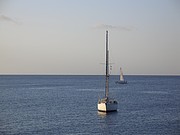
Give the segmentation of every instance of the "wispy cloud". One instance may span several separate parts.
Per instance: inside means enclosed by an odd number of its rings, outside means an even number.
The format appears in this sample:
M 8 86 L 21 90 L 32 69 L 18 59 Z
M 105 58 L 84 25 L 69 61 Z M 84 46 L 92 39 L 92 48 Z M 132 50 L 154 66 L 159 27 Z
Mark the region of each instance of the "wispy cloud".
M 9 17 L 4 15 L 0 15 L 0 21 L 5 21 L 10 22 L 15 24 L 19 24 L 19 22 Z
M 100 24 L 96 25 L 92 28 L 97 29 L 114 29 L 122 31 L 131 31 L 135 29 L 134 27 L 129 27 L 117 25 L 118 26 L 114 25 L 103 24 Z

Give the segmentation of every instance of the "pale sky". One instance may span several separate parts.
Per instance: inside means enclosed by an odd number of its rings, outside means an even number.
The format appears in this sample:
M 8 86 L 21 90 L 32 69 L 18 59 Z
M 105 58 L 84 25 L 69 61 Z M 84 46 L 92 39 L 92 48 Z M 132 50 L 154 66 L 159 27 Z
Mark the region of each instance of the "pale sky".
M 0 74 L 37 74 L 88 75 L 104 74 L 105 66 L 99 63 L 105 63 L 105 31 L 109 29 L 110 62 L 113 63 L 111 74 L 119 74 L 119 67 L 123 68 L 124 74 L 137 75 L 147 74 L 148 75 L 180 75 L 180 2 L 177 0 L 0 0 Z

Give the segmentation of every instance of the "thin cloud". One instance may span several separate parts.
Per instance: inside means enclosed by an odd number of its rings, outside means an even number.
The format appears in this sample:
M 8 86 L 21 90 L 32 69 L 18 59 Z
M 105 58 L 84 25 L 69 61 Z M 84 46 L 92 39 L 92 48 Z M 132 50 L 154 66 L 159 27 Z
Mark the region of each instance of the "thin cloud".
M 15 24 L 19 24 L 17 21 L 9 17 L 4 15 L 0 15 L 0 21 L 4 21 L 11 22 Z
M 121 26 L 117 25 L 119 26 L 105 24 L 99 24 L 95 26 L 92 28 L 97 29 L 114 29 L 122 31 L 130 31 L 134 30 L 134 27 L 129 27 Z

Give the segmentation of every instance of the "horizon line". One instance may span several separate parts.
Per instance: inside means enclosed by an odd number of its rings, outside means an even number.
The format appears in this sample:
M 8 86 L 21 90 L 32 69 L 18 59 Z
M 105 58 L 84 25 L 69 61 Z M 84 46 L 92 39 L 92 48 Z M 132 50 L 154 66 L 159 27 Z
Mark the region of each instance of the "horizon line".
M 45 75 L 49 76 L 47 75 L 52 76 L 93 76 L 100 75 L 98 76 L 103 76 L 106 74 L 64 74 L 50 73 L 0 73 L 0 76 L 5 75 L 20 75 L 18 76 L 22 75 L 26 75 L 24 76 L 28 75 L 26 76 L 30 75 L 28 76 L 33 75 L 31 76 L 35 75 L 33 76 L 39 75 L 40 77 L 40 75 L 44 76 L 42 75 L 47 76 Z M 180 74 L 124 74 L 124 76 L 180 76 Z M 119 76 L 119 74 L 111 74 L 111 76 Z

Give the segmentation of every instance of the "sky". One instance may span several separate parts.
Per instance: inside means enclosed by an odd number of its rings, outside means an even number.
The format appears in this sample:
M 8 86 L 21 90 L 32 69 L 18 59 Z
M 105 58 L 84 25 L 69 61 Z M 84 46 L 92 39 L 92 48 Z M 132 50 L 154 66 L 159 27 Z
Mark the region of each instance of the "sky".
M 109 31 L 110 62 L 112 66 L 111 74 L 119 74 L 119 68 L 122 67 L 124 74 L 131 75 L 180 75 L 180 2 L 177 0 L 75 0 L 0 0 L 0 74 L 47 74 L 70 75 L 100 75 L 105 74 L 105 60 L 105 30 Z

